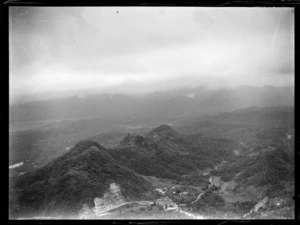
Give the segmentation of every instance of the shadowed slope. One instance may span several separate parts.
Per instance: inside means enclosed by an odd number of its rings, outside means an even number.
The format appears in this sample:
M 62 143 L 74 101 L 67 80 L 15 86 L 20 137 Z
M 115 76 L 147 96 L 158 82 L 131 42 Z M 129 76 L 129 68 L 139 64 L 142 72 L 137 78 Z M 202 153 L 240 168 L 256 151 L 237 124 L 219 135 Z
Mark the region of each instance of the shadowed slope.
M 12 214 L 16 213 L 16 215 L 23 214 L 27 216 L 34 215 L 38 215 L 42 212 L 47 214 L 52 213 L 59 213 L 63 215 L 70 213 L 76 214 L 81 208 L 84 203 L 92 206 L 95 197 L 102 197 L 109 185 L 114 182 L 120 185 L 122 194 L 125 198 L 132 199 L 139 198 L 142 194 L 146 192 L 151 185 L 142 178 L 138 176 L 131 170 L 126 167 L 119 164 L 106 152 L 102 146 L 95 142 L 85 141 L 77 144 L 67 153 L 38 170 L 20 177 L 14 182 L 14 188 L 15 190 L 14 197 L 11 201 L 15 207 L 11 210 Z

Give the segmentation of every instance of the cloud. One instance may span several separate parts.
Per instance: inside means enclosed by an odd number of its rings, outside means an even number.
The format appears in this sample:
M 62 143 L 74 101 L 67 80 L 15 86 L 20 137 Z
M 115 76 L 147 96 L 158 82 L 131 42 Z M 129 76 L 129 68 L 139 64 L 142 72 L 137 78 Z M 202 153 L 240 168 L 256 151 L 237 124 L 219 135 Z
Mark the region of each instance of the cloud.
M 12 7 L 10 11 L 10 81 L 11 93 L 25 94 L 49 91 L 55 92 L 80 88 L 87 88 L 98 87 L 102 90 L 144 90 L 154 90 L 163 82 L 166 88 L 192 84 L 195 79 L 199 83 L 213 86 L 243 84 L 259 84 L 263 85 L 269 83 L 281 85 L 292 80 L 294 71 L 294 16 L 290 8 L 198 8 L 125 7 L 60 7 Z M 276 80 L 270 81 L 269 76 Z

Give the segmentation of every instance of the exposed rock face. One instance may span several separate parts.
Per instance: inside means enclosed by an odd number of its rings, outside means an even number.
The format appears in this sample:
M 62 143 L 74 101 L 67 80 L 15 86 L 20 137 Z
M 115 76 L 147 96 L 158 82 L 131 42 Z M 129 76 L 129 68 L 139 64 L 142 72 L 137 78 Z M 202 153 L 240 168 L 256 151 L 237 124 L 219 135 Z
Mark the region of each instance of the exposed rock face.
M 79 218 L 84 219 L 93 218 L 95 217 L 95 213 L 93 209 L 92 208 L 88 208 L 90 207 L 85 203 L 84 205 L 83 203 L 83 206 L 79 216 Z
M 103 213 L 103 212 L 115 207 L 116 206 L 120 204 L 125 202 L 121 194 L 120 188 L 117 184 L 113 183 L 110 184 L 109 192 L 106 192 L 103 197 L 103 198 L 94 198 L 95 208 L 94 212 L 95 210 L 96 215 L 99 214 Z
M 80 218 L 85 219 L 87 219 L 101 216 L 107 211 L 125 202 L 122 195 L 120 190 L 120 186 L 115 183 L 111 183 L 108 192 L 104 193 L 103 197 L 101 198 L 96 197 L 94 200 L 95 206 L 94 208 L 89 208 L 85 203 L 83 206 L 82 210 L 80 214 Z
M 265 198 L 261 200 L 258 204 L 255 205 L 254 211 L 257 212 L 260 208 L 265 207 L 266 204 L 268 200 L 268 197 L 265 197 Z
M 265 197 L 255 205 L 253 209 L 249 210 L 251 211 L 247 213 L 242 217 L 246 217 L 248 216 L 254 212 L 257 213 L 260 208 L 262 208 L 266 207 L 266 205 L 269 199 L 268 197 Z

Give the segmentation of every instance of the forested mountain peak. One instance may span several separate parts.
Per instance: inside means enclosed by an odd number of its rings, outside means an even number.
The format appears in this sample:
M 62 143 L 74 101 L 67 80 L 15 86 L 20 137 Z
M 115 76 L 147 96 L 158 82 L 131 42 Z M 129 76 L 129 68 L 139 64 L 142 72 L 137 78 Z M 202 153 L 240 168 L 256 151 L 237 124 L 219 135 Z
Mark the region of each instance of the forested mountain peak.
M 151 137 L 153 135 L 158 135 L 162 137 L 177 137 L 180 135 L 177 132 L 172 129 L 169 125 L 163 124 L 153 129 L 148 133 Z

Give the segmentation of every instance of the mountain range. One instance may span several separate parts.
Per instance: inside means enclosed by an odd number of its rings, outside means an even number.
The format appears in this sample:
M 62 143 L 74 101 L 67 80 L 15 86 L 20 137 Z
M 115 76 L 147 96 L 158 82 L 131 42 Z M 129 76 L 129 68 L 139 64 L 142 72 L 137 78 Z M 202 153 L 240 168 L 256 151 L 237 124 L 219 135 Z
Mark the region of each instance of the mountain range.
M 12 176 L 10 183 L 10 213 L 12 217 L 51 215 L 77 216 L 84 206 L 95 207 L 95 199 L 104 197 L 111 186 L 116 184 L 120 189 L 120 193 L 126 202 L 139 201 L 155 201 L 163 194 L 159 194 L 154 190 L 163 187 L 160 191 L 166 188 L 166 196 L 177 204 L 185 201 L 186 210 L 203 215 L 221 215 L 235 212 L 235 216 L 251 215 L 256 214 L 260 218 L 267 213 L 272 218 L 277 216 L 287 218 L 293 217 L 294 171 L 294 131 L 293 122 L 294 114 L 293 107 L 273 107 L 261 108 L 253 107 L 236 111 L 209 116 L 191 117 L 175 121 L 171 125 L 163 124 L 141 134 L 131 133 L 126 134 L 116 146 L 108 148 L 95 141 L 96 137 L 81 140 L 72 148 L 44 166 L 21 176 Z M 263 209 L 259 211 L 257 206 L 264 198 L 269 199 Z M 280 202 L 281 206 L 275 206 L 276 198 Z
M 100 117 L 107 120 L 122 121 L 151 121 L 169 119 L 175 119 L 190 116 L 198 115 L 215 114 L 223 112 L 229 112 L 237 109 L 249 107 L 285 106 L 294 104 L 294 92 L 293 87 L 281 87 L 265 86 L 261 87 L 251 86 L 241 86 L 234 88 L 210 89 L 204 87 L 186 88 L 145 94 L 141 95 L 127 94 L 98 94 L 83 96 L 76 96 L 59 99 L 35 101 L 29 102 L 20 102 L 10 106 L 9 118 L 11 123 L 46 120 Z

